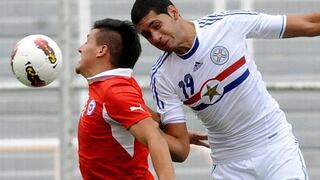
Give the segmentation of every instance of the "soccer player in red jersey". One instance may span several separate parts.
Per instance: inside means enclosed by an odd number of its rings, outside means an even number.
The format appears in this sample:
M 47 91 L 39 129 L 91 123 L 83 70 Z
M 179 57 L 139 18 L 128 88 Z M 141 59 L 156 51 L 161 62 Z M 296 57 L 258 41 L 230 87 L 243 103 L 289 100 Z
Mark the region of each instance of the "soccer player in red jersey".
M 134 27 L 130 22 L 111 19 L 103 19 L 95 22 L 91 31 L 87 37 L 87 41 L 79 48 L 81 59 L 76 68 L 76 72 L 87 79 L 89 86 L 89 98 L 80 118 L 78 127 L 79 159 L 81 174 L 84 180 L 150 180 L 154 179 L 148 168 L 148 154 L 150 153 L 153 165 L 159 179 L 168 180 L 175 179 L 173 166 L 169 151 L 168 144 L 162 135 L 157 122 L 153 120 L 144 101 L 140 87 L 132 76 L 132 70 L 141 52 L 141 47 L 137 33 Z

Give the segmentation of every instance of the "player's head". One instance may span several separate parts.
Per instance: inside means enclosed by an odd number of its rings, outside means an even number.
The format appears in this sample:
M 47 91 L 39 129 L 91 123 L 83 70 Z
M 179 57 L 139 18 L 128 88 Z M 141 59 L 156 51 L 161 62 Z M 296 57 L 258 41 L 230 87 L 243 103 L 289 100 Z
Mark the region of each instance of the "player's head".
M 173 4 L 170 0 L 136 0 L 131 11 L 131 17 L 132 21 L 136 26 L 139 32 L 153 45 L 159 49 L 169 52 L 178 52 L 177 48 L 178 50 L 183 45 L 185 40 L 182 36 L 186 36 L 183 27 L 185 22 L 180 15 L 177 8 Z
M 168 7 L 174 4 L 169 0 L 136 0 L 131 11 L 131 19 L 134 24 L 138 24 L 141 20 L 143 18 L 147 15 L 148 15 L 150 11 L 152 11 L 156 14 L 158 15 L 161 14 L 168 14 Z
M 138 34 L 134 26 L 131 22 L 127 21 L 123 21 L 119 20 L 106 18 L 101 20 L 95 21 L 92 29 L 87 37 L 87 41 L 78 49 L 81 54 L 81 60 L 76 68 L 76 72 L 83 74 L 82 70 L 85 71 L 90 71 L 101 72 L 109 69 L 120 68 L 133 68 L 139 57 L 141 52 L 141 47 Z

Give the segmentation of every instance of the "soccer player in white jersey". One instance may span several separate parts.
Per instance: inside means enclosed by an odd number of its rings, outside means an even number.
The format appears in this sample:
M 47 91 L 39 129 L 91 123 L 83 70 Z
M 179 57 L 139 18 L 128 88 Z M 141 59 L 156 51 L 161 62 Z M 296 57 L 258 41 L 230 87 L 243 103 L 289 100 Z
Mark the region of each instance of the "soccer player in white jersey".
M 298 143 L 292 132 L 292 127 L 287 121 L 284 113 L 268 92 L 254 61 L 247 50 L 246 39 L 251 38 L 272 39 L 289 38 L 303 36 L 316 36 L 320 34 L 320 13 L 313 13 L 297 16 L 287 15 L 270 15 L 247 11 L 229 11 L 212 14 L 195 21 L 189 21 L 182 18 L 174 4 L 168 0 L 136 0 L 131 11 L 131 18 L 138 30 L 151 44 L 164 52 L 152 67 L 151 78 L 151 89 L 166 133 L 178 138 L 180 133 L 185 133 L 185 114 L 182 106 L 187 104 L 202 121 L 208 133 L 208 138 L 211 149 L 211 156 L 213 161 L 212 178 L 216 180 L 236 180 L 240 179 L 251 180 L 304 180 L 308 179 L 306 168 Z

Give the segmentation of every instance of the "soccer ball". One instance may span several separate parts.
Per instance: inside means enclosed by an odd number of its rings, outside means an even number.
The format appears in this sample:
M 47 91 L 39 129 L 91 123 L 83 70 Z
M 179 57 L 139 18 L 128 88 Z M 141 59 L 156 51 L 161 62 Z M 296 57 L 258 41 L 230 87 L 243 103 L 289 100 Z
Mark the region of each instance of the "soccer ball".
M 48 85 L 56 79 L 61 69 L 62 65 L 62 54 L 60 49 L 56 42 L 47 36 L 38 34 L 36 35 L 30 35 L 25 37 L 18 42 L 13 50 L 11 57 L 11 65 L 13 73 L 18 80 L 22 83 L 30 87 L 40 87 Z

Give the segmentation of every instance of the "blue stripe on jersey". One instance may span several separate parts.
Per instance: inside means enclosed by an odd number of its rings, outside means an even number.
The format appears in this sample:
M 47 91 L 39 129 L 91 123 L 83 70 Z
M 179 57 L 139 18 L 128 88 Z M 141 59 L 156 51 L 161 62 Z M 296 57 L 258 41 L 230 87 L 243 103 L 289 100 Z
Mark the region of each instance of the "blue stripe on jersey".
M 284 26 L 285 20 L 283 15 L 282 20 L 282 26 L 279 37 L 280 39 L 283 35 L 284 31 Z
M 250 73 L 248 69 L 242 74 L 242 75 L 232 82 L 224 87 L 224 89 L 223 93 L 220 97 L 220 98 L 216 100 L 216 101 L 211 104 L 209 104 L 201 103 L 200 105 L 193 107 L 191 107 L 193 110 L 198 111 L 202 110 L 206 108 L 211 105 L 218 103 L 223 97 L 224 95 L 232 90 L 238 86 L 248 77 Z
M 163 109 L 164 108 L 164 104 L 163 101 L 160 100 L 158 95 L 155 83 L 156 81 L 155 75 L 157 71 L 163 64 L 168 57 L 171 53 L 166 52 L 162 54 L 162 55 L 153 66 L 152 68 L 151 77 L 151 89 L 153 93 L 153 97 L 155 100 L 159 109 Z
M 183 55 L 178 55 L 179 57 L 185 60 L 192 56 L 196 51 L 198 49 L 199 45 L 199 41 L 197 36 L 196 35 L 196 39 L 194 44 L 192 48 L 187 54 Z
M 162 59 L 167 53 L 166 52 L 162 54 L 152 66 L 152 72 L 155 68 L 156 70 L 156 68 L 159 64 L 159 63 L 163 62 L 161 61 Z
M 204 27 L 204 26 L 213 24 L 214 23 L 219 20 L 223 19 L 222 16 L 221 18 L 211 19 L 205 19 L 201 21 L 199 21 L 199 23 L 200 27 Z
M 160 68 L 167 58 L 171 53 L 165 52 L 157 61 L 153 66 L 152 69 L 151 76 L 152 80 L 154 76 L 158 69 Z
M 153 96 L 156 101 L 157 105 L 159 108 L 159 109 L 163 109 L 164 108 L 164 104 L 163 101 L 159 100 L 159 97 L 157 92 L 156 89 L 155 83 L 154 82 L 153 84 L 153 88 L 152 88 L 154 95 Z M 155 78 L 154 81 L 155 82 Z
M 199 24 L 199 27 L 202 28 L 208 25 L 211 25 L 217 21 L 222 19 L 227 16 L 238 15 L 255 15 L 259 14 L 257 12 L 243 11 L 228 11 L 217 14 L 212 14 L 198 20 Z

